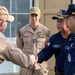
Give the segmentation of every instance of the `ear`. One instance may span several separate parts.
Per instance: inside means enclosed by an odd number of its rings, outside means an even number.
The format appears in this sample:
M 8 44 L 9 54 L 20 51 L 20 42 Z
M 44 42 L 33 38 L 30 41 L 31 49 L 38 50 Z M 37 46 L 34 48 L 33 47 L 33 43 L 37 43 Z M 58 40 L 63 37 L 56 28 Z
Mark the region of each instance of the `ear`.
M 41 15 L 39 15 L 39 21 L 41 19 Z

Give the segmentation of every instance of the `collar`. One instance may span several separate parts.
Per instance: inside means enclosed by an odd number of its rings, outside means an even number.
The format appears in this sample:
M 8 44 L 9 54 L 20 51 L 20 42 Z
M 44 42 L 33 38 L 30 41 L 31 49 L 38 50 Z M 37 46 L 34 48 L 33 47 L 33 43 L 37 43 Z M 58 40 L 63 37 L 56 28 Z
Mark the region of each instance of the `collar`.
M 29 32 L 35 33 L 42 32 L 42 28 L 40 22 L 39 25 L 35 31 L 33 29 L 30 25 L 31 24 L 28 24 L 27 29 L 28 33 Z

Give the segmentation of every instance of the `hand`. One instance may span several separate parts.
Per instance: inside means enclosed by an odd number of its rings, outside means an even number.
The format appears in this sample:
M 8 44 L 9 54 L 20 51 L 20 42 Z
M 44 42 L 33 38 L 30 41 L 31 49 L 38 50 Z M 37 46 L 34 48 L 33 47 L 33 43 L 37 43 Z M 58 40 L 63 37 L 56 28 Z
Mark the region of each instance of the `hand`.
M 30 54 L 30 58 L 33 66 L 34 64 L 35 66 L 35 62 L 36 64 L 38 60 L 37 56 L 36 56 L 32 54 L 31 56 Z
M 36 54 L 35 58 L 36 60 L 34 64 L 35 70 L 39 70 L 40 69 L 40 65 L 36 62 L 38 62 L 38 56 Z
M 38 61 L 38 57 L 39 56 L 35 55 L 36 64 Z

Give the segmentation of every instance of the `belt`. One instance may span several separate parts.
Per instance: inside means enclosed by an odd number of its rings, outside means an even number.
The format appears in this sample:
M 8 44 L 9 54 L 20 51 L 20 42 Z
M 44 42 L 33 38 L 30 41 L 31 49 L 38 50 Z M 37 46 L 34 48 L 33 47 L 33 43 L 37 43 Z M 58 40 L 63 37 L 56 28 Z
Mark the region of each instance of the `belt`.
M 62 72 L 56 71 L 56 75 L 64 75 L 64 72 Z

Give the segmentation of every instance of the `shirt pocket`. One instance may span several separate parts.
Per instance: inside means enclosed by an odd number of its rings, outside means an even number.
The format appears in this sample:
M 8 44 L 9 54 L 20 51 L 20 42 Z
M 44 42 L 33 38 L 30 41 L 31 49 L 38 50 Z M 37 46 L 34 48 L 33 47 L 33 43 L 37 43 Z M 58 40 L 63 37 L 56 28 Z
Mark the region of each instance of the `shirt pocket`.
M 46 38 L 38 38 L 37 41 L 37 49 L 38 47 L 39 51 L 43 49 L 41 48 L 44 48 L 46 40 Z
M 31 52 L 32 43 L 31 36 L 29 35 L 24 35 L 24 40 L 23 38 L 24 45 L 24 49 L 30 52 Z

